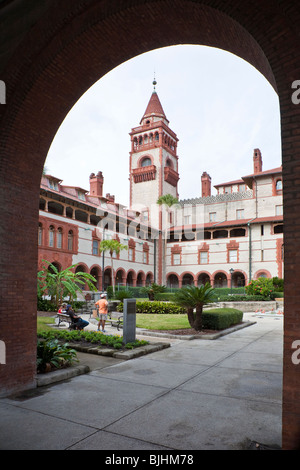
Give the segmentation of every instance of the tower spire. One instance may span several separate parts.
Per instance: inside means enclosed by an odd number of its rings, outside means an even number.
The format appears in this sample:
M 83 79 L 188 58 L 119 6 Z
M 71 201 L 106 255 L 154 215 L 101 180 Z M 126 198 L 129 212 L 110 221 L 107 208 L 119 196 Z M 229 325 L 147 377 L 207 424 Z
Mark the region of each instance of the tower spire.
M 155 78 L 155 74 L 154 73 L 154 78 L 152 83 L 154 88 L 146 109 L 146 110 L 140 122 L 140 124 L 144 121 L 142 120 L 147 120 L 154 117 L 165 120 L 167 124 L 169 123 L 168 119 L 167 119 L 155 88 L 157 82 Z
M 156 92 L 155 86 L 157 83 L 156 79 L 155 78 L 155 71 L 154 74 L 154 79 L 152 83 L 153 85 L 153 92 Z

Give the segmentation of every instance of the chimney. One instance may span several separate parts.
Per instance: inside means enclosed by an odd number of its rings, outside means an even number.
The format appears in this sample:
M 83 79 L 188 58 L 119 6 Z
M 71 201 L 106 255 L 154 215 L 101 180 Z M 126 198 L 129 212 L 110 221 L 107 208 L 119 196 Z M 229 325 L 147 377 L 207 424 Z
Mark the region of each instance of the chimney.
M 101 171 L 99 171 L 96 176 L 93 172 L 90 176 L 90 195 L 93 196 L 98 197 L 102 197 L 103 195 L 103 185 L 104 179 L 103 175 Z
M 201 177 L 202 191 L 202 197 L 206 197 L 211 196 L 211 177 L 205 172 L 204 171 Z
M 254 167 L 254 174 L 262 172 L 262 158 L 261 151 L 258 149 L 254 149 L 253 159 Z
M 115 201 L 115 196 L 110 194 L 111 193 L 107 193 L 106 196 L 107 202 L 110 203 L 114 203 Z

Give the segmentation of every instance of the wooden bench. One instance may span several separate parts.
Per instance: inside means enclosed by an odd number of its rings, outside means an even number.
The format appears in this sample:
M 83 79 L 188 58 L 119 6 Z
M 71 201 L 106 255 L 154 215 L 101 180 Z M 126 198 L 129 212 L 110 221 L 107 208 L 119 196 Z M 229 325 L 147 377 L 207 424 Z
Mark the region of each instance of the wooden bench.
M 107 314 L 107 318 L 106 323 L 110 323 L 112 325 L 110 326 L 117 327 L 118 332 L 122 327 L 123 319 L 123 315 L 118 312 L 110 312 Z
M 76 323 L 72 321 L 71 317 L 67 314 L 61 313 L 57 313 L 58 323 L 58 328 L 60 325 L 60 323 L 68 323 L 69 325 L 69 329 L 75 329 L 76 327 Z

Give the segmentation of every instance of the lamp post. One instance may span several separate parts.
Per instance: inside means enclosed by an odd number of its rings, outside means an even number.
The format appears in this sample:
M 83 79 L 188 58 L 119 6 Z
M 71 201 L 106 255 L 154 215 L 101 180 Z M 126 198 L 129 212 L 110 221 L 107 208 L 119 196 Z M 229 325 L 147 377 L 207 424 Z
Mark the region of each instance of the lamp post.
M 232 275 L 234 271 L 233 267 L 232 269 L 231 267 L 229 270 L 231 278 L 230 277 L 231 283 L 231 296 L 232 294 Z

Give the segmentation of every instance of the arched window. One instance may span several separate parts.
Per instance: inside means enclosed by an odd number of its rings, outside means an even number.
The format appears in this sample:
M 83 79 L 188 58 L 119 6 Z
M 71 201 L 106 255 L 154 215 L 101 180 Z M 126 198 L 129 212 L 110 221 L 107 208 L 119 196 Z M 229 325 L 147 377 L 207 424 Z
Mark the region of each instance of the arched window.
M 150 158 L 149 157 L 145 157 L 141 162 L 141 167 L 143 167 L 150 166 L 152 163 Z
M 282 180 L 280 179 L 276 181 L 276 191 L 281 191 L 282 189 Z
M 51 226 L 49 228 L 49 247 L 54 247 L 54 228 L 55 227 Z
M 68 233 L 68 250 L 71 251 L 73 250 L 73 232 L 71 229 Z
M 42 224 L 39 224 L 38 235 L 38 244 L 39 246 L 43 244 L 42 243 L 43 229 Z
M 61 249 L 62 247 L 62 229 L 60 228 L 58 228 L 57 235 L 57 243 L 56 241 L 57 248 Z
M 171 158 L 167 158 L 166 161 L 166 166 L 172 168 L 173 170 L 173 162 L 169 159 Z

